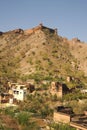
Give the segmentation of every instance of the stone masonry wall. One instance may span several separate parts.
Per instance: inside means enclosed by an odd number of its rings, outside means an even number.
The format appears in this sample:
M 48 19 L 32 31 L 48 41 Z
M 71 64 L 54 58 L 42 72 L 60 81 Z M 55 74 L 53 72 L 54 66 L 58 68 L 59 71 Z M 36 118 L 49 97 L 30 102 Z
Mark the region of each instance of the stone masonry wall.
M 70 123 L 70 115 L 59 113 L 61 112 L 54 112 L 54 117 L 53 118 L 55 122 L 68 123 Z

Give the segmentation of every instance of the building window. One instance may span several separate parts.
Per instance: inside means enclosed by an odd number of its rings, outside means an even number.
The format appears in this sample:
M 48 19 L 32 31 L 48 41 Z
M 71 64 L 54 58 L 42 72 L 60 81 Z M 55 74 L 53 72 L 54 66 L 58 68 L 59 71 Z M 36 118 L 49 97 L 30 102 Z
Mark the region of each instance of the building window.
M 18 95 L 19 93 L 19 91 L 13 91 L 15 92 L 13 93 Z
M 19 91 L 17 91 L 17 96 L 19 93 Z

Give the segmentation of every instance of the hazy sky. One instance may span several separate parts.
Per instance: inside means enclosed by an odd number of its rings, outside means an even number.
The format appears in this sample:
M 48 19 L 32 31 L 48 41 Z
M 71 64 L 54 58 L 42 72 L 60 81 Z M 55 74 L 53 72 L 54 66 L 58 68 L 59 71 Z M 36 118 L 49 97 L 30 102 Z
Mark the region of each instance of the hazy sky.
M 75 37 L 79 38 L 82 41 L 87 42 L 87 0 L 0 0 L 0 31 L 7 31 L 18 28 L 26 29 L 35 27 L 41 23 L 43 23 L 44 26 L 47 26 L 51 28 L 57 28 L 58 30 L 59 35 L 66 37 L 69 39 L 71 39 Z

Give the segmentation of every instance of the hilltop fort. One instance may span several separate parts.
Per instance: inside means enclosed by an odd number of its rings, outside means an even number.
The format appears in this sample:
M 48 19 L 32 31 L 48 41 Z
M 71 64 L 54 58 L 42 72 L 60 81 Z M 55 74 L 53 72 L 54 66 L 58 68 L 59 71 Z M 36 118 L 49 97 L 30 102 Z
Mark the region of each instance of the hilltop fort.
M 39 30 L 48 29 L 50 30 L 50 32 L 57 34 L 57 29 L 48 28 L 48 27 L 42 25 L 44 24 L 40 23 L 39 25 L 31 29 L 30 29 L 23 31 L 27 34 L 32 34 Z

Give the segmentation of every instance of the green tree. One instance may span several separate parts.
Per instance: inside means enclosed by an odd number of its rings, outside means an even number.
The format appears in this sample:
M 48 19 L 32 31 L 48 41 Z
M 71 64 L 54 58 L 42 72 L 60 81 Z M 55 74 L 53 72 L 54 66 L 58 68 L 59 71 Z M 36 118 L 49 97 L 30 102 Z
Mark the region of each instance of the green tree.
M 29 121 L 29 114 L 25 112 L 20 112 L 17 117 L 18 121 L 20 125 L 27 125 Z

